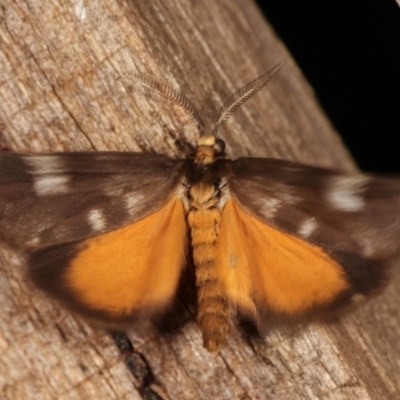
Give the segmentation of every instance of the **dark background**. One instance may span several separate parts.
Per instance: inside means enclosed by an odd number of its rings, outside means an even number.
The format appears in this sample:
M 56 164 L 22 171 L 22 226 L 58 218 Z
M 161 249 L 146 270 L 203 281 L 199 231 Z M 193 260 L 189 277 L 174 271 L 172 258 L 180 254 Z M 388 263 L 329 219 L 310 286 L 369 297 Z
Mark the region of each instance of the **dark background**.
M 314 89 L 322 106 L 350 150 L 361 169 L 368 171 L 391 172 L 400 172 L 400 135 L 400 8 L 395 0 L 342 0 L 329 2 L 321 0 L 259 0 L 258 4 L 278 34 L 286 45 Z

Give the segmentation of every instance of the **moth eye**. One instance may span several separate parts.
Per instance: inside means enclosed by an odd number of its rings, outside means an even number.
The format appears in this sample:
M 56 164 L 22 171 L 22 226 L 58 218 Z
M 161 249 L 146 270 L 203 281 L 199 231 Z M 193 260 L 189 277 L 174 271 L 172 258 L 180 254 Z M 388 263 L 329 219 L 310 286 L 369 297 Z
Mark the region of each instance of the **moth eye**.
M 185 188 L 190 189 L 191 185 L 190 183 L 186 182 L 182 182 L 182 184 Z
M 215 142 L 215 149 L 218 153 L 222 153 L 224 152 L 226 147 L 225 142 L 221 139 L 217 138 Z

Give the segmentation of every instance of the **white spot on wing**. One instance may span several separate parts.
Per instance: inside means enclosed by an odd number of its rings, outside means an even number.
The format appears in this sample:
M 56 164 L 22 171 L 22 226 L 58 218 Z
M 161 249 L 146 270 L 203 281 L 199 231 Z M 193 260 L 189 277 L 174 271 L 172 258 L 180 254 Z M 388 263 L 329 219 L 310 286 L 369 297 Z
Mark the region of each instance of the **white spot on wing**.
M 92 209 L 88 214 L 87 219 L 89 223 L 93 230 L 97 231 L 101 231 L 105 228 L 106 224 L 106 222 L 103 213 L 98 209 Z
M 74 12 L 76 16 L 80 21 L 84 21 L 86 18 L 86 9 L 84 4 L 84 0 L 79 0 L 73 5 Z
M 69 176 L 65 175 L 44 175 L 40 176 L 34 177 L 34 187 L 35 193 L 39 196 L 52 195 L 63 194 L 68 192 L 68 188 Z
M 138 193 L 128 193 L 125 197 L 125 202 L 127 210 L 130 215 L 134 215 L 137 211 L 138 205 L 142 206 L 144 201 L 144 196 Z
M 311 237 L 310 236 L 317 227 L 316 219 L 313 217 L 304 221 L 301 225 L 299 229 L 299 235 L 305 238 Z
M 261 212 L 265 218 L 270 219 L 272 219 L 279 208 L 281 204 L 281 200 L 274 198 L 268 198 L 263 200 L 260 204 L 261 210 Z
M 335 177 L 331 180 L 327 195 L 327 198 L 331 205 L 341 211 L 354 212 L 361 211 L 365 205 L 365 201 L 362 196 L 369 178 L 364 176 L 356 176 L 352 177 Z
M 33 180 L 34 190 L 38 196 L 60 194 L 69 192 L 67 184 L 70 178 L 65 173 L 64 163 L 61 156 L 55 155 L 47 155 L 45 156 L 28 156 L 23 159 L 29 165 Z

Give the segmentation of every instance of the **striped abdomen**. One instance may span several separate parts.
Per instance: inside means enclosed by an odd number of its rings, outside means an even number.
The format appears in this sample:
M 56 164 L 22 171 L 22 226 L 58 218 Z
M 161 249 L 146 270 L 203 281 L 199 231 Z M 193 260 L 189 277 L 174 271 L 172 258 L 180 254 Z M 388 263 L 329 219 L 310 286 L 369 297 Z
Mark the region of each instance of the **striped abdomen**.
M 191 238 L 193 249 L 193 256 L 196 272 L 196 283 L 198 290 L 198 322 L 202 332 L 205 347 L 210 351 L 218 351 L 221 345 L 225 342 L 227 334 L 229 330 L 229 308 L 223 285 L 215 267 L 215 252 L 221 215 L 219 210 L 215 208 L 210 209 L 196 210 L 189 211 L 188 216 L 188 222 L 191 229 Z

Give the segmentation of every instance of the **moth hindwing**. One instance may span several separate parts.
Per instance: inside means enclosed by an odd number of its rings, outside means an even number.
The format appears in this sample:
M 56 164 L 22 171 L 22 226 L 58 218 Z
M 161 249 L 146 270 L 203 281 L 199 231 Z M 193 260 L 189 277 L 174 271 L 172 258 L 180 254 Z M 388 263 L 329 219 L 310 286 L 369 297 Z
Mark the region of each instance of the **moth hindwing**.
M 218 127 L 247 99 L 261 89 L 280 68 L 281 64 L 237 91 L 223 106 L 213 132 L 200 135 L 194 155 L 179 161 L 155 154 L 103 152 L 25 155 L 0 151 L 0 239 L 26 251 L 29 256 L 29 274 L 36 285 L 72 310 L 89 319 L 106 326 L 118 326 L 163 312 L 174 298 L 182 271 L 191 252 L 194 263 L 198 296 L 198 320 L 206 349 L 217 352 L 226 340 L 231 324 L 231 314 L 235 310 L 253 318 L 260 325 L 268 313 L 295 317 L 321 310 L 335 309 L 344 306 L 360 295 L 369 296 L 381 290 L 386 282 L 388 261 L 399 254 L 400 220 L 400 179 L 364 175 L 348 175 L 282 160 L 253 158 L 226 159 L 224 141 L 216 138 Z M 181 93 L 143 77 L 144 84 L 185 108 L 203 126 L 197 110 Z

